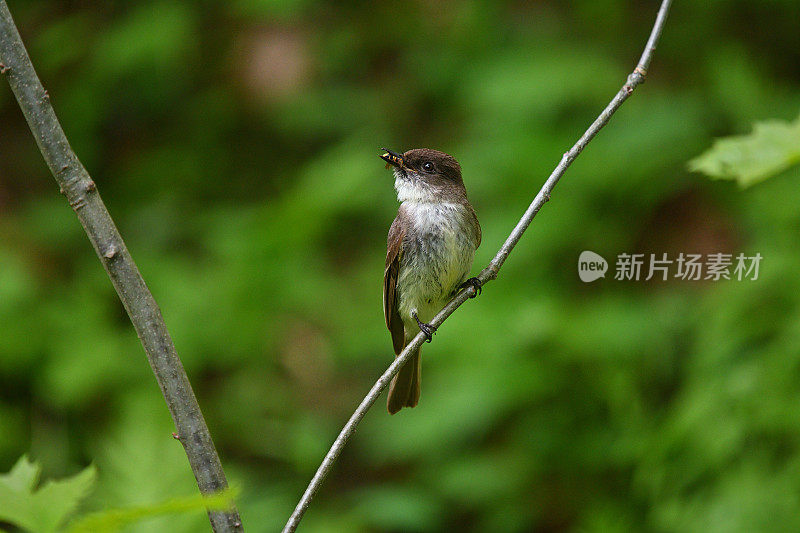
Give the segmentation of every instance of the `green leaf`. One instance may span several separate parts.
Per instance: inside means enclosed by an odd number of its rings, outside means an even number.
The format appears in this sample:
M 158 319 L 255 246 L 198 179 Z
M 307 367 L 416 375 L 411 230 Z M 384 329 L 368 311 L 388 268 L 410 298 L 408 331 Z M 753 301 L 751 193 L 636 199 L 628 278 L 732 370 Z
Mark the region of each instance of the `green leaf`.
M 704 173 L 712 178 L 736 180 L 742 188 L 752 185 L 782 172 L 800 161 L 800 117 L 792 123 L 773 120 L 755 124 L 752 134 L 717 139 L 709 150 L 688 162 L 691 171 Z
M 23 455 L 17 462 L 8 474 L 0 476 L 0 487 L 5 486 L 12 490 L 19 492 L 32 491 L 37 481 L 40 474 L 40 468 L 36 465 L 27 459 L 27 456 Z
M 68 533 L 113 533 L 119 531 L 123 526 L 161 515 L 188 512 L 202 510 L 222 510 L 230 508 L 237 491 L 229 489 L 210 496 L 195 495 L 190 497 L 176 498 L 158 504 L 136 506 L 93 513 L 77 521 L 68 529 Z
M 55 531 L 65 518 L 73 512 L 81 501 L 85 498 L 95 482 L 96 470 L 94 466 L 90 466 L 74 476 L 57 481 L 48 481 L 39 489 L 35 490 L 41 469 L 36 463 L 29 461 L 26 456 L 22 456 L 8 474 L 0 475 L 0 520 L 9 522 L 36 533 L 46 533 Z

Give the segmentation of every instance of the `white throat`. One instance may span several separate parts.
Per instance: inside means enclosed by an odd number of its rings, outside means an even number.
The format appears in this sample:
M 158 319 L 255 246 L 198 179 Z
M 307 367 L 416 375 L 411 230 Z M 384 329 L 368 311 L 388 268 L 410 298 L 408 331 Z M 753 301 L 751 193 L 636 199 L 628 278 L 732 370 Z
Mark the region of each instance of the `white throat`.
M 398 201 L 402 203 L 406 202 L 417 203 L 431 203 L 438 200 L 434 190 L 422 181 L 413 177 L 404 177 L 399 170 L 395 170 L 395 188 L 397 192 Z

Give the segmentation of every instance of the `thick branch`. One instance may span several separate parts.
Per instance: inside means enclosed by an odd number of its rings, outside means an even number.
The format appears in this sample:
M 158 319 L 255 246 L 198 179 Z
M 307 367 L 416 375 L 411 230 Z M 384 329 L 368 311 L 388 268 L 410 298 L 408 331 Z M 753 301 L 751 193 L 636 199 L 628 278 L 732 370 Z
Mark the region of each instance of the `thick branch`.
M 663 0 L 644 51 L 636 67 L 617 94 L 569 151 L 565 153 L 503 245 L 487 267 L 477 277 L 484 284 L 496 278 L 501 267 L 543 205 L 550 199 L 551 192 L 569 166 L 598 132 L 607 124 L 614 113 L 631 94 L 637 86 L 644 82 L 649 65 L 664 25 L 671 0 Z M 421 331 L 407 346 L 372 387 L 341 431 L 323 460 L 284 528 L 283 533 L 294 533 L 311 501 L 347 442 L 366 413 L 414 351 L 427 339 Z M 434 317 L 430 324 L 437 327 L 468 299 L 476 294 L 475 287 L 469 287 L 459 293 Z
M 161 312 L 124 243 L 91 178 L 72 150 L 51 106 L 48 94 L 40 83 L 4 0 L 0 0 L 0 71 L 6 76 L 46 162 L 66 198 L 78 217 L 113 284 L 138 334 L 176 426 L 177 436 L 183 445 L 201 492 L 209 495 L 227 488 L 227 483 L 218 455 L 186 374 L 166 327 Z M 232 505 L 228 511 L 209 511 L 212 528 L 219 532 L 243 531 L 237 511 Z

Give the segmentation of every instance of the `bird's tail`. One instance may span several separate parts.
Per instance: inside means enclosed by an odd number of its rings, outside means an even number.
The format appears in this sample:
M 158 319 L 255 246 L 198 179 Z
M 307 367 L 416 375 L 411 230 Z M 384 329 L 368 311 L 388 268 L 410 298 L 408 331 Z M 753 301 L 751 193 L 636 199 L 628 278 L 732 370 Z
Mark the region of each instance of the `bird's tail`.
M 416 351 L 396 375 L 393 379 L 389 387 L 387 403 L 387 407 L 390 414 L 394 414 L 404 407 L 415 407 L 418 403 L 420 392 L 420 351 L 418 347 Z

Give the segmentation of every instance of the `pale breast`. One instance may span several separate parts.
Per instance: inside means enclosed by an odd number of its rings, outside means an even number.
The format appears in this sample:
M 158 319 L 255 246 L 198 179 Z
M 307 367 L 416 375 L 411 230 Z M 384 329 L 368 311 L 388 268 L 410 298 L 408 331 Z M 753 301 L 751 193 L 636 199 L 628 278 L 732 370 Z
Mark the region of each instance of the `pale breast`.
M 474 234 L 469 227 L 469 213 L 463 205 L 455 203 L 423 203 L 406 202 L 402 205 L 413 227 L 405 235 L 397 285 L 401 315 L 416 308 L 423 320 L 428 320 L 449 298 L 458 286 L 467 276 L 471 268 L 475 250 Z

